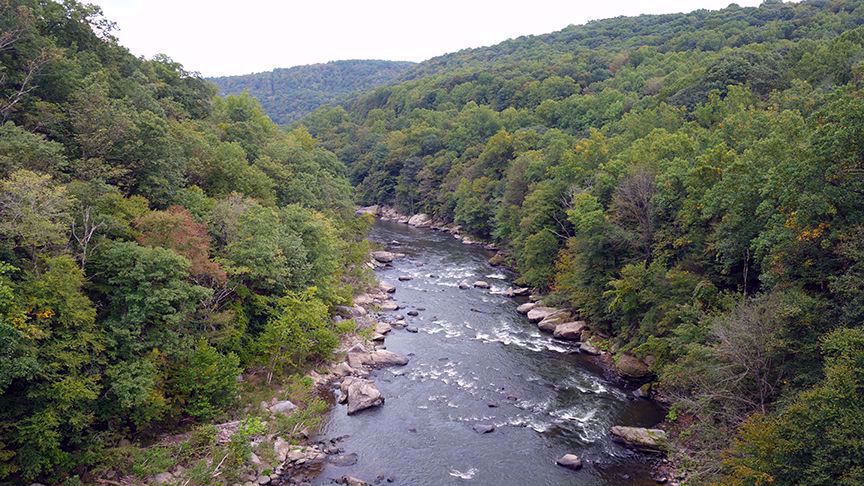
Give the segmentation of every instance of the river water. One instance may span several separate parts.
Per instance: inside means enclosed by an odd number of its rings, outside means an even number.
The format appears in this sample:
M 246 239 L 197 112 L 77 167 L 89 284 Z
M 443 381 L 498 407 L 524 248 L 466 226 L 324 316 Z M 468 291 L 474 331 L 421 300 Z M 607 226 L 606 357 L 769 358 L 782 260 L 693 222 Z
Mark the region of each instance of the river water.
M 400 314 L 420 309 L 418 317 L 407 317 L 409 326 L 416 326 L 418 333 L 396 328 L 386 337 L 386 349 L 410 356 L 408 366 L 378 370 L 371 374 L 386 400 L 383 406 L 347 416 L 345 406 L 337 405 L 322 429 L 321 439 L 349 436 L 339 443 L 346 453 L 356 453 L 359 461 L 347 467 L 328 464 L 317 481 L 321 485 L 347 474 L 373 483 L 376 477 L 390 478 L 398 485 L 651 485 L 649 458 L 612 443 L 607 432 L 611 425 L 653 426 L 662 419 L 662 410 L 650 401 L 631 398 L 632 387 L 605 376 L 592 357 L 579 354 L 576 348 L 542 333 L 515 310 L 520 301 L 478 289 L 459 290 L 459 281 L 487 280 L 494 291 L 508 288 L 511 276 L 487 263 L 488 251 L 463 244 L 448 234 L 394 223 L 378 222 L 369 237 L 376 242 L 400 241 L 401 245 L 393 250 L 407 254 L 390 268 L 378 271 L 378 278 L 396 285 L 395 301 L 405 309 L 385 314 Z M 578 473 L 555 465 L 556 458 L 568 453 L 578 454 L 586 464 Z M 472 429 L 477 424 L 495 424 L 494 432 L 481 434 Z M 397 276 L 413 276 L 413 280 L 399 283 Z

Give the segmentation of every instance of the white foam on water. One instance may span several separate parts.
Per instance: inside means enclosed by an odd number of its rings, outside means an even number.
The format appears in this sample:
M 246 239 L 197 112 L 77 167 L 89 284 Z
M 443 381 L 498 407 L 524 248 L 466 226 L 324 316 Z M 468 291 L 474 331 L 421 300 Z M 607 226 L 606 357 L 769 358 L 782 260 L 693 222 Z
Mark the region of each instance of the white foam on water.
M 449 475 L 455 477 L 465 480 L 469 480 L 474 478 L 474 477 L 478 471 L 477 469 L 473 467 L 464 472 L 458 470 L 454 468 L 450 468 Z
M 489 274 L 484 277 L 488 278 L 501 280 L 505 280 L 507 278 L 506 275 L 499 273 L 492 273 L 494 274 Z

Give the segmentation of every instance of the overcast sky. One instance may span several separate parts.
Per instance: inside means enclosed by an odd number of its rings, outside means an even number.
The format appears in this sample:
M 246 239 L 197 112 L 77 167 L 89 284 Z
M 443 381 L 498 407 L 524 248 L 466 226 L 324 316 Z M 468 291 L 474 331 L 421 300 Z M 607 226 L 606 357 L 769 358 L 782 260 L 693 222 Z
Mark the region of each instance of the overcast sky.
M 266 71 L 275 68 L 345 59 L 380 59 L 418 61 L 464 48 L 489 45 L 522 35 L 546 33 L 591 20 L 626 15 L 690 11 L 701 8 L 718 9 L 729 5 L 730 0 L 444 0 L 427 1 L 395 0 L 289 0 L 279 1 L 251 0 L 232 1 L 215 0 L 89 0 L 102 7 L 107 17 L 117 23 L 119 40 L 135 54 L 149 57 L 158 53 L 165 53 L 189 69 L 210 76 Z M 737 0 L 740 6 L 757 6 L 762 0 Z

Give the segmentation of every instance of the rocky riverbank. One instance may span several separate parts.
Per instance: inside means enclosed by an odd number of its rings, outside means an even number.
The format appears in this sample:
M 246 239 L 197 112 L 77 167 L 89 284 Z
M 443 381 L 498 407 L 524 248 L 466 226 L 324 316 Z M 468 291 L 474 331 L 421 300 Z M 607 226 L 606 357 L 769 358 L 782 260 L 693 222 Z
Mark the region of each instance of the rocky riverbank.
M 652 398 L 651 377 L 651 357 L 643 358 L 624 352 L 616 352 L 610 344 L 610 336 L 594 329 L 573 310 L 543 305 L 543 296 L 533 293 L 530 289 L 509 287 L 505 290 L 491 290 L 488 281 L 479 280 L 472 282 L 464 281 L 459 284 L 459 288 L 464 290 L 474 288 L 509 297 L 528 297 L 528 301 L 520 305 L 517 310 L 531 322 L 536 324 L 539 330 L 578 348 L 579 352 L 593 357 L 607 369 L 614 372 L 620 379 L 645 383 L 633 392 L 636 399 L 648 399 Z M 401 214 L 391 208 L 374 206 L 359 209 L 358 213 L 371 214 L 383 220 L 448 233 L 465 244 L 480 246 L 491 251 L 498 251 L 494 245 L 476 240 L 462 234 L 460 226 L 435 220 L 424 214 L 409 216 Z M 631 448 L 663 454 L 668 446 L 665 431 L 658 429 L 614 426 L 609 432 L 612 439 Z M 374 252 L 370 266 L 374 268 L 384 268 L 401 256 L 397 251 L 399 243 L 394 241 L 384 250 Z M 388 283 L 381 283 L 381 294 L 364 297 L 381 304 L 383 312 L 395 312 L 399 308 L 386 302 L 387 292 L 395 292 L 395 285 Z M 360 371 L 361 378 L 348 377 L 348 385 L 341 386 L 343 399 L 349 403 L 349 413 L 351 413 L 351 388 L 370 387 L 375 385 L 361 381 L 364 371 Z M 654 478 L 659 483 L 668 483 L 672 477 L 668 472 L 668 461 L 659 462 Z M 581 467 L 581 460 L 577 456 L 565 457 L 557 463 L 563 467 L 574 469 Z M 373 406 L 380 406 L 384 398 L 373 394 L 361 393 L 362 399 L 367 401 Z M 391 328 L 384 315 L 377 315 L 377 319 L 385 319 L 376 325 Z M 404 320 L 397 315 L 395 326 L 405 327 Z M 503 259 L 500 252 L 492 258 L 499 265 Z M 357 349 L 357 353 L 371 353 L 366 349 Z M 379 333 L 377 342 L 383 342 L 383 333 Z

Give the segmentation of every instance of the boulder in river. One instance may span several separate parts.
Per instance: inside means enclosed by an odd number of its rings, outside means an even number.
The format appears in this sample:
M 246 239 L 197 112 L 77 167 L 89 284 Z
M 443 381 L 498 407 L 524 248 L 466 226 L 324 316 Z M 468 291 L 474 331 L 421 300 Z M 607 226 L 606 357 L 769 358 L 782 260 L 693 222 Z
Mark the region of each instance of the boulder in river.
M 396 258 L 397 254 L 387 251 L 380 250 L 382 251 L 375 251 L 371 253 L 372 258 L 377 261 L 381 263 L 390 263 Z
M 350 415 L 369 408 L 379 406 L 384 403 L 384 399 L 374 382 L 365 379 L 352 377 L 348 376 L 341 382 L 340 389 L 344 400 L 347 400 L 348 408 L 347 413 Z
M 582 330 L 587 327 L 587 323 L 584 321 L 570 321 L 572 322 L 567 322 L 557 325 L 553 332 L 553 337 L 564 340 L 579 341 L 581 337 Z
M 547 317 L 551 315 L 561 311 L 561 309 L 537 305 L 527 312 L 527 316 L 530 322 L 539 322 L 543 320 Z
M 382 304 L 381 303 L 380 309 L 383 311 L 395 311 L 399 309 L 399 305 L 394 302 L 386 302 Z
M 476 288 L 483 289 L 489 289 L 491 285 L 487 282 L 482 280 L 479 280 L 474 282 L 473 286 Z
M 406 313 L 409 316 L 415 317 L 419 315 L 419 312 L 416 310 L 411 310 Z
M 621 353 L 615 357 L 615 365 L 619 372 L 626 377 L 638 379 L 648 376 L 651 372 L 647 364 L 638 358 L 628 353 Z
M 535 307 L 537 306 L 537 304 L 532 302 L 528 302 L 520 305 L 516 308 L 516 311 L 521 314 L 526 314 Z
M 413 277 L 406 275 L 402 275 L 396 278 L 401 282 L 409 281 L 413 279 Z
M 664 451 L 667 446 L 667 439 L 666 432 L 660 429 L 651 429 L 638 427 L 614 426 L 610 430 L 613 440 L 635 448 L 657 451 Z
M 378 322 L 375 326 L 374 331 L 378 334 L 386 334 L 392 330 L 392 328 L 388 323 L 384 322 Z
M 358 368 L 362 366 L 378 367 L 395 366 L 405 366 L 408 362 L 408 358 L 402 355 L 390 351 L 382 350 L 376 350 L 368 353 L 360 352 L 349 352 L 347 357 L 348 363 L 352 368 Z
M 494 424 L 476 424 L 472 427 L 474 431 L 480 434 L 485 434 L 489 433 L 494 432 L 496 428 Z
M 538 323 L 538 328 L 542 331 L 554 333 L 558 325 L 569 322 L 573 317 L 569 311 L 565 310 L 560 310 L 552 314 L 548 315 Z
M 573 470 L 578 470 L 582 468 L 582 459 L 578 456 L 574 454 L 567 454 L 556 460 L 556 464 L 563 467 Z
M 470 288 L 470 286 L 467 282 L 463 281 L 458 284 L 458 288 L 464 290 Z
M 383 281 L 379 282 L 379 288 L 383 291 L 387 293 L 393 293 L 396 291 L 396 287 L 394 285 L 387 282 Z

